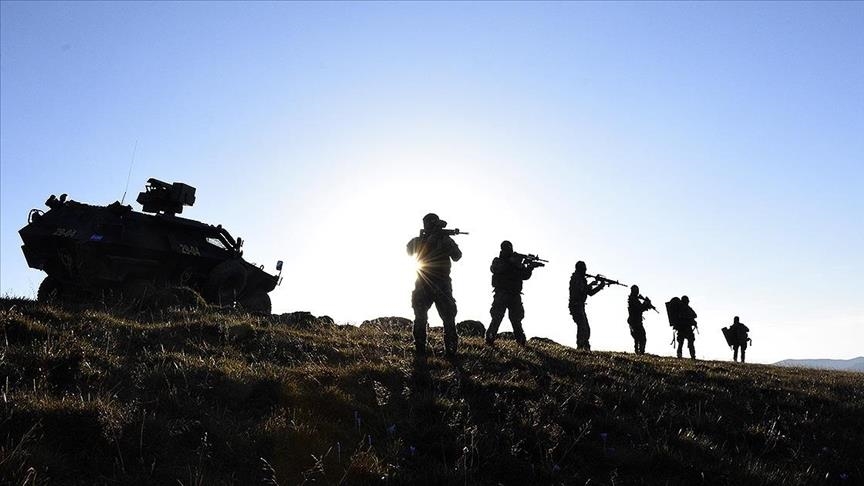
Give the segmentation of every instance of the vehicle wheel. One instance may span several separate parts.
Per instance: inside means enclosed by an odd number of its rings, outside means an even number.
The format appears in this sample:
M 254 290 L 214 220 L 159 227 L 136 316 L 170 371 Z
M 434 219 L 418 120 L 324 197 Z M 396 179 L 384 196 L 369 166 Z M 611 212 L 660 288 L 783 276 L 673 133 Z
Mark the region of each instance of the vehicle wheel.
M 242 308 L 251 313 L 258 314 L 264 314 L 268 315 L 271 314 L 272 308 L 271 299 L 267 293 L 255 293 L 245 298 L 239 302 Z
M 62 295 L 62 285 L 59 280 L 52 276 L 48 275 L 41 283 L 37 292 L 37 301 L 40 302 L 45 303 L 58 301 Z
M 237 260 L 229 260 L 219 264 L 212 269 L 209 275 L 204 289 L 205 296 L 211 303 L 222 306 L 230 305 L 236 300 L 236 296 L 240 295 L 246 287 L 247 277 L 246 270 L 241 262 Z

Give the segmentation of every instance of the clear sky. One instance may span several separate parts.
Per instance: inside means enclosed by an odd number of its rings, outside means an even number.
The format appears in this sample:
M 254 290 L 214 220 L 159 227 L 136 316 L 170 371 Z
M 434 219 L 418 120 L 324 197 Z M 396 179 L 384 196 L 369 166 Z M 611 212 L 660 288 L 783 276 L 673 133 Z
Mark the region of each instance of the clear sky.
M 659 304 L 675 295 L 689 294 L 702 330 L 696 342 L 699 358 L 729 359 L 720 330 L 737 315 L 752 328 L 751 361 L 771 362 L 786 358 L 847 358 L 864 354 L 864 194 L 864 3 L 646 3 L 165 3 L 1 2 L 0 23 L 0 292 L 33 297 L 44 274 L 26 267 L 18 234 L 31 207 L 42 207 L 47 195 L 65 193 L 77 201 L 106 204 L 121 198 L 137 140 L 137 149 L 127 201 L 133 201 L 148 177 L 196 185 L 198 202 L 183 215 L 222 225 L 246 240 L 245 257 L 272 270 L 277 259 L 285 260 L 285 282 L 272 293 L 275 312 L 306 310 L 350 323 L 385 315 L 411 316 L 412 267 L 404 249 L 429 210 L 472 234 L 458 239 L 465 255 L 452 272 L 460 319 L 488 320 L 491 295 L 489 265 L 502 239 L 510 239 L 518 252 L 538 253 L 552 262 L 525 284 L 525 332 L 575 346 L 575 327 L 567 311 L 567 284 L 575 262 L 629 284 L 636 283 Z M 626 323 L 626 290 L 617 286 L 588 300 L 593 349 L 631 351 L 633 346 Z M 665 315 L 647 314 L 648 353 L 673 354 Z

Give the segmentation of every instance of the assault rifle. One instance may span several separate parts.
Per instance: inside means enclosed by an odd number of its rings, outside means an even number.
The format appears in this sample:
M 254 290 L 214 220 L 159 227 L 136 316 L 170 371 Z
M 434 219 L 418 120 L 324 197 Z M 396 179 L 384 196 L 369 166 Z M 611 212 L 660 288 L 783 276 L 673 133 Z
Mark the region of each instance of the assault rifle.
M 533 268 L 544 267 L 548 260 L 542 259 L 538 255 L 532 254 L 522 254 L 514 252 L 514 256 L 521 258 L 524 264 L 533 269 Z
M 432 231 L 428 231 L 422 228 L 419 235 L 421 239 L 425 239 L 429 237 L 432 233 L 440 233 L 444 235 L 450 236 L 463 235 L 468 235 L 469 233 L 465 231 L 461 231 L 459 228 L 453 229 L 448 229 L 440 228 Z
M 648 297 L 642 296 L 640 293 L 637 298 L 643 302 L 648 302 L 650 305 L 649 310 L 653 310 L 659 314 L 659 312 L 653 304 Z
M 613 280 L 599 274 L 595 275 L 586 274 L 586 276 L 591 278 L 598 282 L 601 282 L 607 285 L 617 285 L 621 286 L 628 287 L 627 285 L 623 284 L 616 280 Z

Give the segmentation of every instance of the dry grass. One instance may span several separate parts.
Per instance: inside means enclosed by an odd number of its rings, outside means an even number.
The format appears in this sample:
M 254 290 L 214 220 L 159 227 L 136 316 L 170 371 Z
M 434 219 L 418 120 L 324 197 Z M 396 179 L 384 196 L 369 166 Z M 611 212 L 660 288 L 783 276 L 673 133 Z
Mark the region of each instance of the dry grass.
M 440 331 L 431 332 L 435 353 L 424 361 L 414 359 L 409 329 L 397 325 L 337 326 L 321 321 L 288 326 L 277 319 L 222 313 L 212 310 L 170 311 L 138 317 L 87 310 L 66 310 L 19 299 L 0 299 L 0 316 L 4 331 L 0 361 L 0 484 L 171 484 L 178 485 L 343 483 L 478 484 L 745 484 L 864 484 L 864 374 L 672 359 L 613 353 L 583 353 L 550 343 L 534 342 L 525 350 L 508 341 L 490 349 L 478 338 L 464 339 L 458 361 L 444 360 Z

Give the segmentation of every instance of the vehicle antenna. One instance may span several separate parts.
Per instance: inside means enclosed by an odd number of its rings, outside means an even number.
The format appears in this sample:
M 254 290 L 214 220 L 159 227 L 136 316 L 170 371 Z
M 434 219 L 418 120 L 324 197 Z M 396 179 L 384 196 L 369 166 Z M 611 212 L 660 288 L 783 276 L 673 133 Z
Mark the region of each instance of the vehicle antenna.
M 125 197 L 127 193 L 132 171 L 134 165 L 135 157 L 137 150 L 138 141 L 137 138 L 134 147 L 132 157 L 129 170 L 127 177 L 126 185 L 124 189 L 124 193 L 121 199 L 121 206 L 125 201 Z

